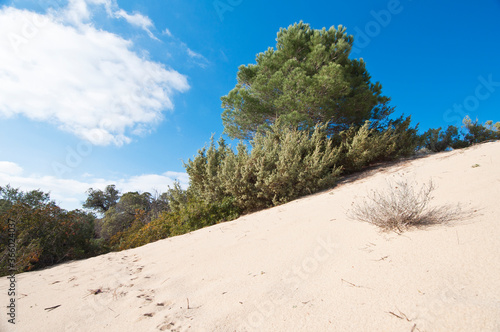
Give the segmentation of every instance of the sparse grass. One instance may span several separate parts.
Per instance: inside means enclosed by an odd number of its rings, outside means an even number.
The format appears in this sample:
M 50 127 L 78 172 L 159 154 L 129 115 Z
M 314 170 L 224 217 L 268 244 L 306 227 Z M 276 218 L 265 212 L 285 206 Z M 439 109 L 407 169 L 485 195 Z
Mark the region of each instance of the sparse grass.
M 410 184 L 404 179 L 389 183 L 389 189 L 385 192 L 381 192 L 373 190 L 361 203 L 354 203 L 352 208 L 348 213 L 349 217 L 376 225 L 386 231 L 394 231 L 401 233 L 411 227 L 444 223 L 454 219 L 461 219 L 461 210 L 459 204 L 455 207 L 446 206 L 434 207 L 430 207 L 429 204 L 433 198 L 432 193 L 435 187 L 432 181 L 416 189 L 416 184 Z

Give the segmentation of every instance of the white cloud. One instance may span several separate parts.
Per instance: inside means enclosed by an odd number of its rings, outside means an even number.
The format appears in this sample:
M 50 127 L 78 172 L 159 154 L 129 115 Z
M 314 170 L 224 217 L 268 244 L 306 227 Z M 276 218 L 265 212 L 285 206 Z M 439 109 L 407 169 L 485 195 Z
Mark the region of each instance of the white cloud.
M 195 63 L 199 66 L 203 68 L 206 68 L 209 63 L 208 59 L 207 59 L 202 55 L 198 53 L 193 51 L 188 47 L 186 45 L 186 51 L 189 57 L 194 60 Z
M 62 11 L 61 16 L 68 22 L 77 25 L 81 25 L 83 21 L 88 21 L 91 15 L 87 5 L 86 1 L 82 0 L 69 0 L 66 8 Z
M 13 187 L 25 191 L 39 189 L 45 192 L 50 192 L 52 198 L 58 203 L 60 207 L 70 210 L 80 208 L 86 197 L 86 190 L 91 188 L 104 190 L 107 185 L 111 184 L 115 184 L 117 189 L 123 193 L 131 191 L 146 192 L 165 192 L 169 187 L 173 187 L 174 182 L 177 178 L 182 188 L 187 189 L 189 179 L 186 173 L 169 171 L 162 174 L 147 174 L 125 178 L 112 180 L 108 179 L 88 178 L 88 174 L 84 174 L 85 181 L 80 181 L 72 179 L 63 179 L 52 176 L 43 176 L 37 175 L 21 176 L 22 168 L 18 165 L 11 162 L 4 161 L 0 163 L 0 185 L 5 185 L 9 184 Z
M 0 161 L 0 173 L 3 173 L 9 175 L 21 175 L 23 171 L 23 169 L 15 163 L 6 161 Z
M 21 115 L 34 120 L 54 123 L 60 128 L 97 145 L 114 144 L 118 146 L 131 141 L 130 135 L 146 132 L 162 119 L 164 110 L 173 110 L 172 94 L 176 91 L 183 92 L 189 89 L 187 78 L 173 69 L 139 56 L 132 51 L 133 43 L 115 34 L 97 29 L 91 23 L 84 23 L 92 18 L 87 4 L 104 5 L 109 12 L 114 4 L 109 0 L 71 0 L 66 8 L 50 11 L 45 15 L 9 7 L 0 8 L 0 41 L 0 115 L 8 116 Z M 152 24 L 148 18 L 139 14 L 129 15 L 121 11 L 122 17 L 146 28 Z
M 152 38 L 158 40 L 151 31 L 151 28 L 154 28 L 154 25 L 150 18 L 139 13 L 130 14 L 118 7 L 118 5 L 115 0 L 69 0 L 67 5 L 61 12 L 61 17 L 67 22 L 77 26 L 80 26 L 85 23 L 90 21 L 92 13 L 88 6 L 95 7 L 104 6 L 108 17 L 121 18 L 125 19 L 130 24 L 140 28 L 147 32 L 148 35 Z
M 150 28 L 154 26 L 153 25 L 152 21 L 146 16 L 144 16 L 139 13 L 135 13 L 131 15 L 126 12 L 122 9 L 119 10 L 115 12 L 116 17 L 120 17 L 125 19 L 128 23 L 139 27 L 146 31 L 151 38 L 158 40 L 153 34 L 150 30 Z
M 173 187 L 174 181 L 176 178 L 185 190 L 188 186 L 189 178 L 187 173 L 177 172 L 169 172 L 171 171 L 160 174 L 146 174 L 137 176 L 133 176 L 127 179 L 123 179 L 116 182 L 117 188 L 121 188 L 122 192 L 136 191 L 143 192 L 149 192 L 153 193 L 155 189 L 161 192 L 165 192 L 168 187 Z
M 205 58 L 202 55 L 197 53 L 193 51 L 189 48 L 187 48 L 187 52 L 190 57 L 195 58 Z
M 163 31 L 163 35 L 164 34 L 168 36 L 171 37 L 173 36 L 171 32 L 168 28 L 164 28 L 166 29 Z

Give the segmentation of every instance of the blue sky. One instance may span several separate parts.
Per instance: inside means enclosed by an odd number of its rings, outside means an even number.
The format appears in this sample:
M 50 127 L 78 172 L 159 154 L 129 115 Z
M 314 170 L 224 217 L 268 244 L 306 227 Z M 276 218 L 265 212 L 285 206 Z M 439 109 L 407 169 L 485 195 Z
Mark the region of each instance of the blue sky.
M 394 116 L 409 114 L 421 130 L 453 124 L 458 125 L 465 114 L 482 122 L 489 120 L 500 121 L 500 113 L 500 0 L 486 0 L 479 2 L 414 0 L 352 1 L 288 1 L 285 6 L 279 2 L 239 0 L 153 0 L 141 2 L 120 0 L 0 1 L 0 186 L 8 184 L 25 190 L 38 189 L 46 191 L 65 209 L 79 208 L 89 187 L 102 188 L 114 182 L 121 191 L 164 191 L 177 179 L 186 187 L 188 182 L 182 163 L 196 154 L 214 132 L 217 138 L 222 132 L 220 97 L 227 94 L 235 85 L 238 65 L 255 63 L 256 54 L 274 46 L 278 29 L 302 20 L 315 28 L 343 25 L 355 38 L 355 49 L 350 57 L 364 58 L 373 80 L 382 83 L 384 94 L 392 98 L 391 104 L 397 108 Z

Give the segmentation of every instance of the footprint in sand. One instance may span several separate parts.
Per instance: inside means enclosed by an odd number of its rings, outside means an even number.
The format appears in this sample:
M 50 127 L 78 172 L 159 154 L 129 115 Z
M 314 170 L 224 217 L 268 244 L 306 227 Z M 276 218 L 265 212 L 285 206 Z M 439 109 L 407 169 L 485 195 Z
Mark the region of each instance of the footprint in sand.
M 141 294 L 136 297 L 139 298 L 144 299 L 145 302 L 143 303 L 146 305 L 152 303 L 155 297 L 154 295 L 155 291 L 152 289 L 144 291 L 145 290 L 140 289 Z
M 194 331 L 192 330 L 206 332 L 207 330 L 198 326 L 193 326 L 194 316 L 194 312 L 186 309 L 179 312 L 171 312 L 164 316 L 164 320 L 156 327 L 160 331 L 175 331 L 177 332 Z M 158 310 L 170 310 L 175 307 L 178 307 L 171 301 L 167 301 L 156 304 Z M 190 308 L 191 309 L 195 309 L 200 307 Z
M 168 315 L 164 316 L 165 320 L 160 324 L 156 327 L 159 331 L 163 331 L 182 332 L 190 330 L 191 326 L 188 322 L 193 319 L 190 317 L 185 317 L 181 315 L 171 316 Z

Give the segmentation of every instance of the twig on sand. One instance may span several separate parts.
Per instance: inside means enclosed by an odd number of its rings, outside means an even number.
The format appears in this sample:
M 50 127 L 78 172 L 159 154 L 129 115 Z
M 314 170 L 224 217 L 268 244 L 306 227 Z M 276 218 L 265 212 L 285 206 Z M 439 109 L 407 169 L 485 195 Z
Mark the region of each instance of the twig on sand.
M 400 314 L 400 315 L 395 314 L 394 312 L 390 311 L 388 313 L 395 316 L 396 317 L 404 320 L 405 318 L 407 321 L 411 321 L 407 316 L 398 309 L 398 310 Z M 402 315 L 403 316 L 405 317 L 403 319 Z M 401 314 L 402 316 L 400 316 Z
M 189 298 L 186 298 L 187 302 L 187 308 L 188 310 L 193 309 L 199 309 L 202 305 L 197 306 L 193 307 L 191 307 L 189 302 Z
M 404 316 L 404 317 L 407 321 L 411 321 L 405 314 L 398 309 L 399 313 L 403 316 Z
M 340 280 L 343 282 L 345 282 L 349 284 L 354 287 L 361 287 L 350 282 L 343 279 Z
M 51 311 L 61 306 L 62 305 L 56 305 L 51 307 L 45 308 L 44 309 L 44 310 Z
M 391 311 L 387 313 L 391 314 L 400 319 L 402 319 L 404 318 L 398 315 L 393 312 L 391 312 Z
M 83 297 L 85 298 L 90 295 L 96 295 L 104 292 L 102 288 L 99 288 L 94 290 L 92 289 L 88 289 L 89 293 Z
M 366 288 L 370 289 L 369 287 L 357 285 L 348 281 L 344 279 L 341 279 L 341 281 L 346 283 L 354 287 L 361 288 Z

